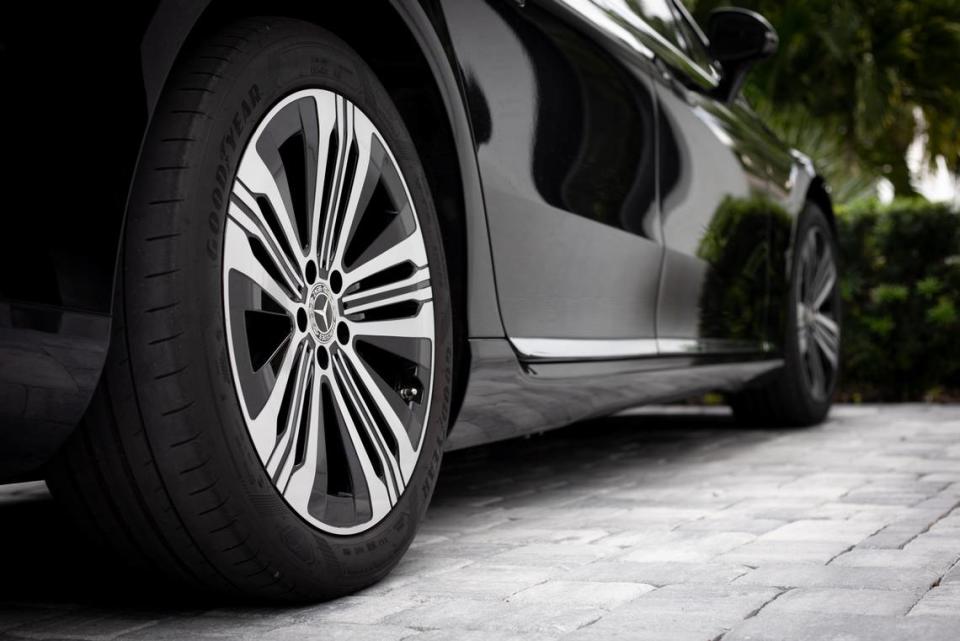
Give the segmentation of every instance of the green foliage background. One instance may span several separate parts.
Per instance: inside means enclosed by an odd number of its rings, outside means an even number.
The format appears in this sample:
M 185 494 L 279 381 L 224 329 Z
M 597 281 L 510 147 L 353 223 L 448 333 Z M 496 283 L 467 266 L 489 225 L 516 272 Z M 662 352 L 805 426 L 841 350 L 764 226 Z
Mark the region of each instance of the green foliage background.
M 732 5 L 752 9 L 767 17 L 780 34 L 780 52 L 751 71 L 745 92 L 752 105 L 784 141 L 811 156 L 833 190 L 842 260 L 841 286 L 844 304 L 842 396 L 855 400 L 890 401 L 960 399 L 960 213 L 945 205 L 927 203 L 915 195 L 906 161 L 907 148 L 922 134 L 927 134 L 927 163 L 941 154 L 955 173 L 960 169 L 960 0 L 683 0 L 703 26 L 713 8 Z M 889 178 L 901 199 L 882 207 L 873 197 L 877 178 Z
M 837 218 L 842 265 L 841 289 L 844 303 L 844 325 L 842 385 L 846 396 L 855 400 L 876 400 L 891 401 L 957 399 L 960 388 L 960 214 L 943 204 L 933 204 L 920 200 L 904 200 L 883 207 L 875 201 L 863 201 L 851 206 L 838 208 Z
M 893 182 L 899 196 L 913 193 L 905 158 L 906 150 L 919 133 L 914 111 L 920 111 L 926 124 L 929 159 L 943 155 L 954 172 L 960 165 L 960 0 L 684 0 L 703 25 L 710 11 L 719 6 L 734 5 L 756 10 L 768 18 L 780 34 L 780 50 L 775 57 L 755 67 L 745 91 L 756 108 L 786 140 L 814 158 L 835 189 L 837 200 L 842 202 L 863 194 L 863 184 L 869 185 L 876 176 L 885 176 Z

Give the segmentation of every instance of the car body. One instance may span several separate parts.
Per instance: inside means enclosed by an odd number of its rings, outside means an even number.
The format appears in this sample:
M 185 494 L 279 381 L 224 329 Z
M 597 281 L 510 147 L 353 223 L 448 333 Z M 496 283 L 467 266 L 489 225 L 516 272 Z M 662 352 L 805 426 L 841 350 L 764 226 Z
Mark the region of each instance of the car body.
M 118 7 L 20 5 L 6 10 L 0 38 L 0 74 L 9 90 L 0 114 L 7 149 L 5 223 L 0 242 L 0 482 L 44 478 L 79 535 L 110 548 L 128 565 L 200 590 L 287 602 L 335 598 L 365 588 L 386 576 L 411 545 L 437 482 L 443 452 L 556 427 L 651 401 L 667 401 L 715 390 L 725 393 L 737 419 L 764 425 L 814 425 L 827 415 L 839 371 L 840 305 L 835 232 L 827 189 L 808 159 L 777 141 L 740 93 L 748 70 L 777 49 L 776 31 L 761 16 L 738 8 L 712 11 L 705 36 L 678 0 L 373 0 L 363 3 L 156 0 Z
M 776 140 L 743 98 L 720 97 L 722 74 L 698 28 L 679 4 L 664 0 L 635 3 L 617 0 L 384 0 L 370 3 L 248 2 L 157 0 L 111 7 L 24 5 L 4 9 L 0 57 L 6 89 L 2 113 L 7 164 L 4 225 L 0 241 L 0 477 L 8 480 L 35 477 L 82 420 L 107 358 L 126 203 L 145 134 L 164 84 L 182 50 L 209 25 L 256 12 L 276 13 L 321 23 L 352 44 L 382 78 L 406 121 L 424 163 L 443 231 L 455 322 L 453 414 L 448 450 L 539 431 L 646 402 L 676 399 L 711 390 L 734 391 L 750 385 L 783 365 L 785 296 L 796 221 L 808 201 L 832 217 L 828 192 L 807 158 Z M 375 29 L 361 26 L 373 14 Z

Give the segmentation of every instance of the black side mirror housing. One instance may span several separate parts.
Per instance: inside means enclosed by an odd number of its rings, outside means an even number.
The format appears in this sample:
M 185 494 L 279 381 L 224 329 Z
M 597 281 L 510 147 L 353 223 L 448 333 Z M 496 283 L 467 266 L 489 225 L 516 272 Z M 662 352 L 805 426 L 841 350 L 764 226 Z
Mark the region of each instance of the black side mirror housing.
M 758 13 L 744 9 L 734 8 L 718 8 L 710 13 L 707 23 L 707 33 L 710 43 L 711 53 L 720 64 L 722 69 L 722 79 L 717 91 L 719 97 L 725 101 L 732 101 L 737 97 L 745 81 L 747 74 L 756 63 L 772 56 L 776 53 L 779 45 L 779 38 L 776 31 L 768 21 Z

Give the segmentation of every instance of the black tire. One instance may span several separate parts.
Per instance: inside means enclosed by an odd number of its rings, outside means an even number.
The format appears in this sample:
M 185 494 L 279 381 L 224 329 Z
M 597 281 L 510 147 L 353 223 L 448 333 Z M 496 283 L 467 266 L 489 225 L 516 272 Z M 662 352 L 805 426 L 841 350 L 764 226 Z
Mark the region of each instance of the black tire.
M 116 550 L 130 565 L 150 569 L 202 590 L 261 599 L 297 601 L 333 598 L 364 588 L 386 576 L 408 548 L 430 500 L 437 477 L 448 420 L 452 369 L 451 310 L 439 229 L 425 175 L 410 136 L 383 86 L 362 59 L 340 39 L 313 25 L 280 17 L 242 21 L 205 41 L 179 63 L 163 95 L 148 133 L 134 183 L 125 231 L 111 350 L 101 384 L 84 422 L 49 469 L 48 484 L 87 533 Z M 225 331 L 221 267 L 227 199 L 214 195 L 237 170 L 243 148 L 260 119 L 284 96 L 303 88 L 323 88 L 345 97 L 367 114 L 393 150 L 418 213 L 431 270 L 435 329 L 433 403 L 424 422 L 422 448 L 408 485 L 389 514 L 362 534 L 331 535 L 307 523 L 281 498 L 252 446 L 233 381 Z
M 822 210 L 815 204 L 809 202 L 799 217 L 791 263 L 790 292 L 787 305 L 783 348 L 784 366 L 770 377 L 764 379 L 760 386 L 743 390 L 727 397 L 737 422 L 758 427 L 804 427 L 821 423 L 828 415 L 839 376 L 839 364 L 828 372 L 829 380 L 817 392 L 804 368 L 804 358 L 801 349 L 798 307 L 797 303 L 801 298 L 801 243 L 811 234 L 817 234 L 825 240 L 825 249 L 830 252 L 834 266 L 838 265 L 838 249 L 833 229 Z M 842 319 L 839 286 L 834 285 L 826 303 L 839 327 Z M 839 333 L 836 346 L 839 353 Z

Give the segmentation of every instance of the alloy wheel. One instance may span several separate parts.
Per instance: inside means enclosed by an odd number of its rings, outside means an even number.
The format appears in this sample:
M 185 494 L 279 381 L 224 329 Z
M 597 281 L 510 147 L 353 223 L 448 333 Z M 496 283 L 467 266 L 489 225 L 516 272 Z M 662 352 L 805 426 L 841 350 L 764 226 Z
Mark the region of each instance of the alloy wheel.
M 811 227 L 803 240 L 800 250 L 796 309 L 798 345 L 805 379 L 812 396 L 819 401 L 826 399 L 832 391 L 838 373 L 840 350 L 840 331 L 836 306 L 837 268 L 830 241 L 824 232 L 818 227 Z
M 389 513 L 407 487 L 419 458 L 432 395 L 435 327 L 430 272 L 423 233 L 411 195 L 395 157 L 381 132 L 357 106 L 335 92 L 304 89 L 285 98 L 263 118 L 244 151 L 230 194 L 223 251 L 223 301 L 232 374 L 249 435 L 267 475 L 288 504 L 313 527 L 335 534 L 355 534 L 371 528 Z

